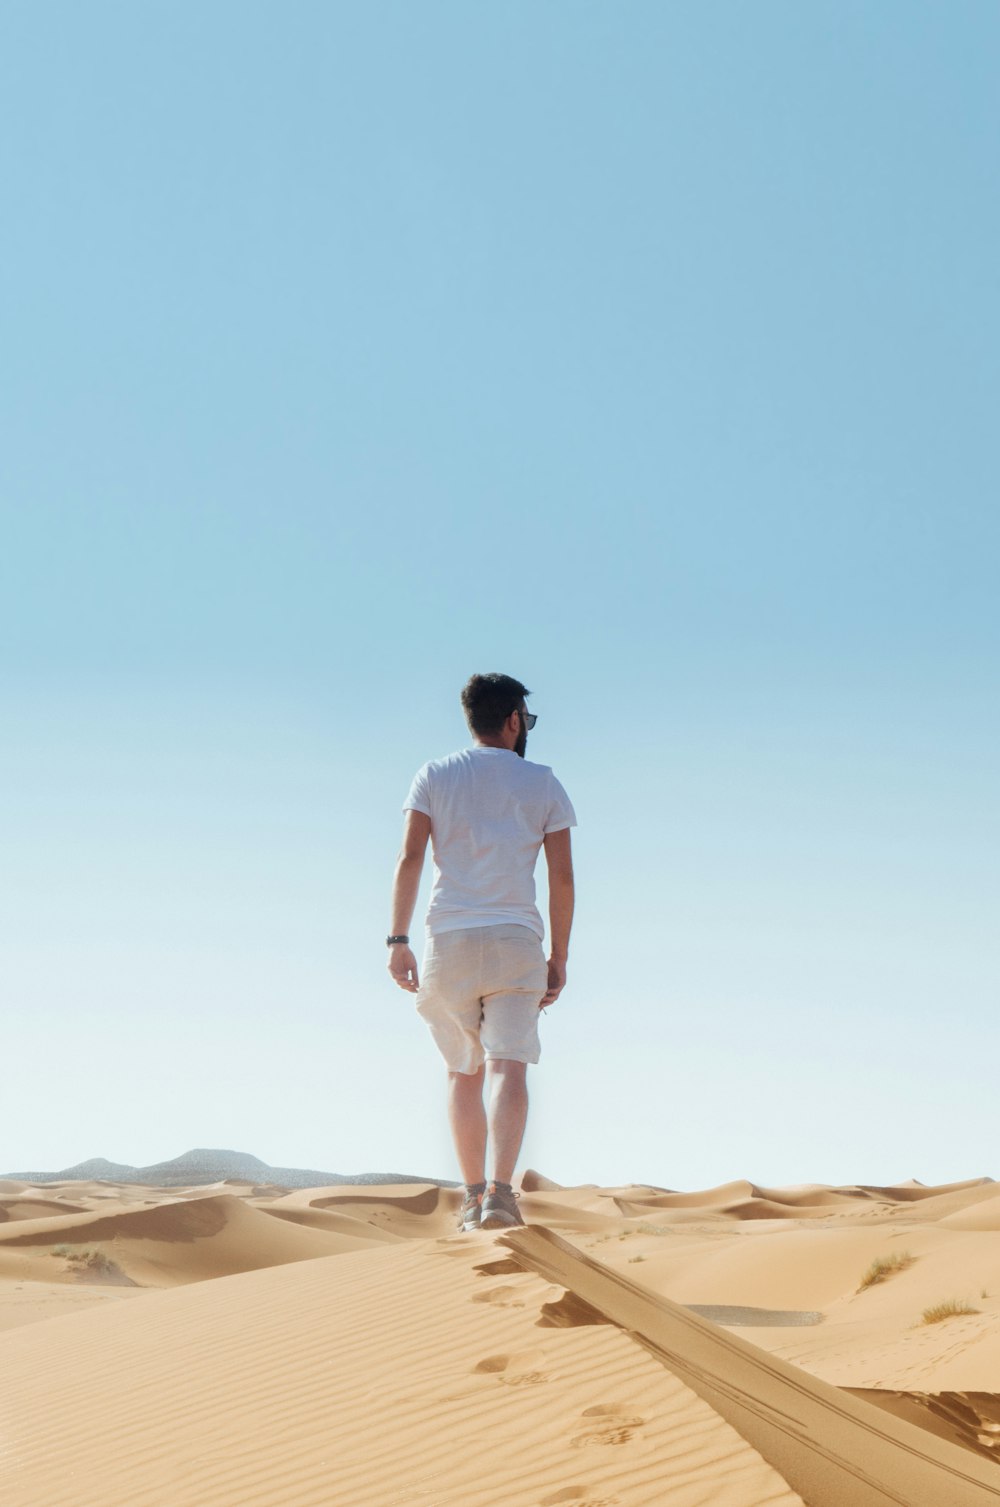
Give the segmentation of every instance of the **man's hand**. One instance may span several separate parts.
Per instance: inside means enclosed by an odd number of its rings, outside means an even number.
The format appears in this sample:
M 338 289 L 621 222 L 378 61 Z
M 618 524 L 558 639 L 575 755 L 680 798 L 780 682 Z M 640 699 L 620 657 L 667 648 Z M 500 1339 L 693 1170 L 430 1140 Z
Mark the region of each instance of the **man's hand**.
M 540 1008 L 544 1008 L 555 1002 L 565 985 L 567 968 L 565 960 L 557 960 L 551 957 L 548 961 L 548 975 L 547 990 L 540 1003 Z
M 419 986 L 417 963 L 414 953 L 407 944 L 395 944 L 389 948 L 388 970 L 399 987 L 409 992 L 418 992 Z

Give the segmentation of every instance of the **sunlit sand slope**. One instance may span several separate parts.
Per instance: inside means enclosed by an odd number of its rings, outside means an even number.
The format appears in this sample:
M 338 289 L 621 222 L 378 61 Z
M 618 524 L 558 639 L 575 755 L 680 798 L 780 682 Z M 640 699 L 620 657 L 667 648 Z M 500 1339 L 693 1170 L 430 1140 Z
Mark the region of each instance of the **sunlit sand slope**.
M 500 1241 L 541 1276 L 560 1284 L 632 1334 L 674 1374 L 682 1378 L 766 1457 L 813 1507 L 994 1507 L 1000 1502 L 1000 1482 L 994 1465 L 804 1373 L 664 1298 L 657 1297 L 622 1274 L 609 1271 L 547 1229 L 533 1228 L 504 1234 Z
M 966 1507 L 1000 1492 L 1000 1185 L 983 1178 L 945 1185 L 767 1187 L 743 1180 L 685 1193 L 647 1184 L 565 1187 L 529 1171 L 520 1206 L 532 1229 L 512 1235 L 518 1254 L 486 1235 L 457 1236 L 458 1189 L 411 1183 L 285 1189 L 244 1180 L 165 1188 L 92 1180 L 0 1183 L 0 1504 L 4 1507 L 351 1507 L 483 1507 L 502 1502 L 517 1507 L 758 1507 L 807 1499 L 811 1507 Z
M 188 1286 L 0 1335 L 0 1499 L 9 1507 L 390 1507 L 421 1503 L 442 1507 L 600 1507 L 792 1507 L 801 1500 L 719 1414 L 615 1326 L 574 1321 L 558 1305 L 563 1291 L 521 1268 L 487 1238 L 401 1244 Z M 557 1318 L 540 1325 L 546 1303 L 557 1305 Z

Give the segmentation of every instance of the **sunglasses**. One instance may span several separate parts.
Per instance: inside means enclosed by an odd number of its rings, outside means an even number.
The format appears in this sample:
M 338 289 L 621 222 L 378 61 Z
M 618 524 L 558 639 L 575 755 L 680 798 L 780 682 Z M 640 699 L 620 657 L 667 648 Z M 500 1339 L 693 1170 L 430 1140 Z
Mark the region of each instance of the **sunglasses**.
M 528 730 L 532 730 L 537 722 L 537 715 L 517 709 Z

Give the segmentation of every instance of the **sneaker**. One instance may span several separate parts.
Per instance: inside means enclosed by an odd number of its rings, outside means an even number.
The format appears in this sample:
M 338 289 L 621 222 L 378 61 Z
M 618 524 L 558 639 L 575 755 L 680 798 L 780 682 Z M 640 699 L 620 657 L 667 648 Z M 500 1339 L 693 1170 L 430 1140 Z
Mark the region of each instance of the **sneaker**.
M 525 1225 L 517 1205 L 519 1195 L 508 1186 L 490 1183 L 483 1198 L 480 1221 L 480 1228 L 488 1230 Z
M 462 1208 L 458 1227 L 462 1231 L 467 1232 L 481 1229 L 481 1209 L 484 1194 L 480 1192 L 474 1193 L 466 1192 Z

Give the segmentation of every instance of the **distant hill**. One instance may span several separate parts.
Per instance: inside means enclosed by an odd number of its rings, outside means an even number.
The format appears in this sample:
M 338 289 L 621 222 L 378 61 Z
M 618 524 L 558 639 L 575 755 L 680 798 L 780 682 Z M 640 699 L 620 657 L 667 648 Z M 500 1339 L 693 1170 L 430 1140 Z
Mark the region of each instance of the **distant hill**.
M 345 1175 L 310 1169 L 272 1167 L 250 1154 L 231 1150 L 195 1148 L 172 1160 L 138 1168 L 100 1158 L 93 1158 L 59 1171 L 23 1171 L 0 1174 L 1 1178 L 36 1183 L 49 1183 L 65 1181 L 99 1181 L 167 1187 L 194 1186 L 226 1181 L 248 1182 L 257 1185 L 272 1185 L 290 1189 L 335 1184 L 434 1183 L 443 1186 L 455 1185 L 440 1179 L 409 1174 L 376 1172 Z

